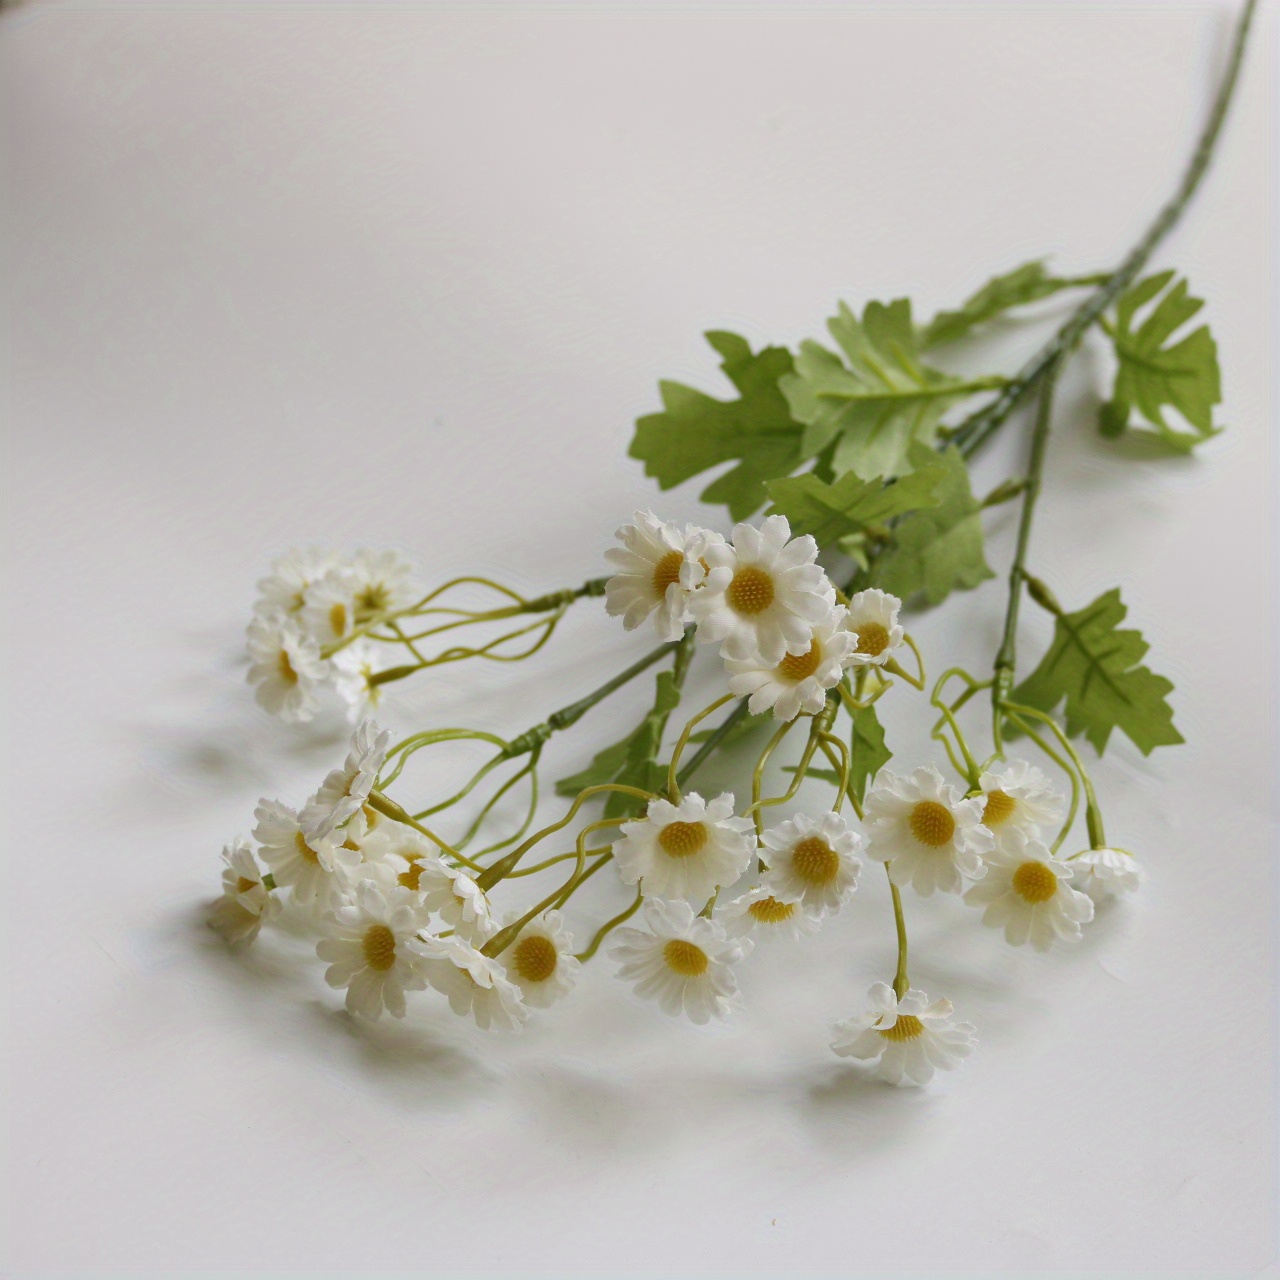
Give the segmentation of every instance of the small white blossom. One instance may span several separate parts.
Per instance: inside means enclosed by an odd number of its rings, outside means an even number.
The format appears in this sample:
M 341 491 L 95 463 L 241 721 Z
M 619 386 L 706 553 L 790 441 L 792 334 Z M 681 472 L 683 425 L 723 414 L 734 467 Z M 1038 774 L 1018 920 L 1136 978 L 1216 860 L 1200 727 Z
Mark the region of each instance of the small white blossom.
M 729 937 L 749 936 L 754 938 L 783 937 L 793 941 L 817 931 L 821 923 L 821 917 L 805 909 L 799 897 L 791 897 L 762 883 L 716 909 L 715 918 L 721 923 Z
M 304 604 L 300 616 L 302 627 L 323 647 L 347 640 L 356 628 L 355 579 L 349 571 L 334 567 L 318 580 L 309 584 L 303 592 Z
M 890 985 L 876 982 L 869 990 L 869 1009 L 861 1015 L 836 1024 L 831 1048 L 837 1055 L 878 1062 L 878 1071 L 882 1078 L 895 1085 L 923 1085 L 931 1079 L 936 1069 L 953 1070 L 977 1045 L 975 1030 L 970 1023 L 952 1024 L 953 1008 L 949 1000 L 940 999 L 930 1004 L 925 993 L 911 987 L 899 1001 Z
M 423 960 L 423 970 L 430 985 L 447 997 L 453 1011 L 461 1016 L 469 1013 L 483 1030 L 495 1027 L 516 1031 L 530 1014 L 523 1001 L 520 988 L 508 979 L 500 962 L 485 955 L 468 941 L 458 936 L 441 938 L 429 935 L 411 944 Z
M 424 858 L 419 865 L 417 888 L 427 909 L 438 914 L 443 922 L 462 938 L 479 946 L 498 932 L 499 927 L 486 894 L 468 873 L 448 865 L 438 855 Z
M 348 721 L 354 723 L 364 718 L 379 706 L 384 685 L 373 682 L 373 677 L 389 666 L 387 646 L 360 638 L 336 652 L 331 659 L 335 690 L 346 705 Z
M 295 810 L 279 801 L 263 798 L 255 810 L 256 825 L 253 835 L 261 847 L 261 857 L 270 870 L 278 887 L 291 888 L 293 900 L 303 907 L 325 910 L 347 895 L 352 883 L 352 875 L 362 859 L 359 850 L 348 849 L 332 839 L 309 840 L 302 830 Z
M 905 633 L 898 621 L 901 600 L 874 587 L 857 593 L 851 598 L 845 626 L 855 635 L 855 652 L 851 660 L 854 665 L 884 665 L 903 643 Z
M 1095 902 L 1100 902 L 1123 893 L 1135 891 L 1140 887 L 1145 873 L 1140 861 L 1128 851 L 1112 848 L 1094 848 L 1072 856 L 1067 862 L 1074 872 L 1073 882 Z
M 856 889 L 862 863 L 858 855 L 863 843 L 862 837 L 851 829 L 844 818 L 831 811 L 818 819 L 799 814 L 764 833 L 762 841 L 769 866 L 761 881 L 785 898 L 797 897 L 810 912 L 818 915 L 837 912 Z
M 356 728 L 344 765 L 328 774 L 314 798 L 304 807 L 300 821 L 308 840 L 314 845 L 328 837 L 347 822 L 367 801 L 385 760 L 390 741 L 390 732 L 380 730 L 374 720 L 365 720 Z
M 328 676 L 328 670 L 313 639 L 303 633 L 296 622 L 281 613 L 255 617 L 246 630 L 250 662 L 247 678 L 254 687 L 255 699 L 263 708 L 289 722 L 303 722 L 312 718 L 320 706 L 318 690 Z
M 1038 838 L 1045 830 L 1061 821 L 1065 810 L 1064 798 L 1042 771 L 1023 759 L 994 765 L 981 775 L 979 785 L 984 794 L 983 824 L 991 831 L 997 845 L 1009 843 L 1012 832 L 1020 832 L 1026 839 Z
M 296 615 L 304 609 L 307 589 L 325 575 L 334 564 L 335 558 L 331 553 L 314 548 L 298 549 L 294 548 L 279 557 L 272 563 L 270 574 L 258 582 L 259 599 L 255 605 L 255 612 L 265 615 L 277 613 Z
M 280 899 L 266 887 L 249 842 L 240 837 L 223 849 L 222 856 L 226 865 L 222 876 L 224 893 L 211 912 L 209 923 L 233 946 L 246 946 L 255 939 L 262 925 L 274 919 L 281 909 Z
M 353 582 L 353 599 L 356 625 L 364 625 L 387 614 L 406 608 L 414 602 L 416 594 L 411 582 L 413 566 L 396 552 L 387 550 L 377 551 L 363 549 L 356 552 L 345 568 Z
M 526 1006 L 547 1007 L 568 993 L 575 984 L 581 967 L 573 952 L 573 939 L 565 928 L 560 911 L 550 910 L 526 924 L 500 958 L 508 979 L 520 988 Z

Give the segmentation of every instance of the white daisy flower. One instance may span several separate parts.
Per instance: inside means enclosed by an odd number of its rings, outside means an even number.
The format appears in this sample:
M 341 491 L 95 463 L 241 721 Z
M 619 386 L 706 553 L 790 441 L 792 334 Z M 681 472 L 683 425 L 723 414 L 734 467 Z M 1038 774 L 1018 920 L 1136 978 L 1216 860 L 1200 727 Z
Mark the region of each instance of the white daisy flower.
M 863 844 L 862 837 L 851 829 L 843 817 L 830 811 L 817 820 L 801 813 L 765 832 L 762 839 L 769 867 L 761 882 L 786 899 L 798 899 L 808 911 L 818 915 L 838 911 L 856 889 L 862 862 L 858 856 Z
M 388 550 L 378 551 L 363 549 L 356 552 L 347 566 L 354 584 L 353 599 L 356 625 L 363 625 L 380 616 L 409 606 L 415 600 L 415 592 L 410 580 L 413 572 L 413 566 L 396 552 Z
M 300 820 L 307 837 L 313 846 L 342 826 L 365 805 L 376 781 L 377 775 L 385 761 L 391 733 L 380 730 L 374 720 L 365 720 L 357 728 L 352 737 L 350 749 L 343 766 L 328 773 L 315 796 L 303 809 Z
M 232 946 L 247 946 L 255 939 L 262 925 L 274 919 L 281 909 L 280 899 L 266 888 L 250 843 L 241 837 L 223 848 L 222 856 L 226 865 L 222 875 L 224 894 L 212 910 L 209 922 Z
M 398 884 L 415 892 L 420 892 L 420 879 L 425 866 L 430 862 L 439 861 L 439 851 L 436 845 L 414 829 L 389 819 L 367 808 L 361 812 L 367 817 L 372 812 L 380 821 L 371 827 L 361 846 L 366 865 L 385 866 L 391 869 Z
M 328 670 L 313 639 L 303 633 L 295 621 L 281 614 L 254 617 L 246 631 L 250 661 L 247 678 L 254 687 L 255 699 L 265 709 L 289 722 L 303 722 L 312 718 L 320 706 L 317 690 L 327 677 Z
M 836 1024 L 831 1047 L 837 1055 L 868 1061 L 877 1060 L 880 1077 L 895 1085 L 922 1085 L 930 1081 L 936 1069 L 953 1070 L 977 1045 L 974 1026 L 967 1023 L 952 1024 L 953 1008 L 949 1000 L 940 999 L 930 1004 L 925 993 L 911 987 L 899 1001 L 889 984 L 875 982 L 868 993 L 870 1008 L 863 1014 Z
M 1094 848 L 1072 856 L 1067 862 L 1074 872 L 1073 882 L 1096 903 L 1126 892 L 1137 891 L 1146 873 L 1137 857 L 1126 851 L 1113 848 Z
M 389 666 L 387 647 L 362 638 L 336 652 L 331 659 L 335 690 L 347 707 L 347 718 L 352 724 L 367 717 L 380 703 L 384 686 L 373 681 L 372 677 Z
M 322 918 L 327 936 L 316 945 L 317 956 L 330 964 L 324 976 L 330 987 L 346 988 L 346 1007 L 350 1012 L 375 1021 L 384 1009 L 396 1018 L 405 1016 L 405 991 L 424 989 L 426 982 L 422 957 L 409 945 L 427 923 L 427 916 L 417 896 L 406 889 L 384 887 L 365 879 L 356 886 L 355 900 Z
M 1006 843 L 1012 832 L 1019 831 L 1027 838 L 1036 838 L 1044 829 L 1060 822 L 1065 812 L 1064 798 L 1042 771 L 1023 759 L 994 765 L 981 775 L 979 785 L 984 795 L 983 825 L 989 828 L 998 846 Z
M 626 927 L 617 929 L 610 953 L 619 963 L 618 977 L 633 982 L 637 995 L 656 999 L 664 1013 L 677 1017 L 682 1011 L 695 1023 L 704 1024 L 712 1017 L 722 1017 L 740 1007 L 736 979 L 732 966 L 749 953 L 753 942 L 748 938 L 728 939 L 719 924 L 695 915 L 688 902 L 651 899 L 644 904 L 645 929 Z
M 447 864 L 438 856 L 428 856 L 420 861 L 417 877 L 417 888 L 427 909 L 436 913 L 457 935 L 479 946 L 499 931 L 499 925 L 486 894 L 469 874 Z
M 815 625 L 808 650 L 802 654 L 788 654 L 776 665 L 768 665 L 757 654 L 745 660 L 726 659 L 729 691 L 739 697 L 750 696 L 749 709 L 754 716 L 772 708 L 776 720 L 790 721 L 801 711 L 815 714 L 822 710 L 827 690 L 838 684 L 845 668 L 855 660 L 858 638 L 844 626 L 845 609 L 837 605 L 825 619 Z
M 456 936 L 443 938 L 428 935 L 411 944 L 423 960 L 423 971 L 430 985 L 447 997 L 453 1011 L 460 1016 L 470 1013 L 482 1030 L 495 1027 L 516 1031 L 530 1014 L 522 999 L 521 989 L 506 977 L 501 962 L 485 955 L 465 939 Z
M 811 535 L 791 540 L 789 523 L 784 516 L 769 516 L 759 529 L 743 522 L 734 527 L 732 546 L 724 543 L 708 546 L 702 555 L 710 569 L 702 586 L 689 600 L 689 613 L 697 623 L 699 642 L 722 641 L 724 657 L 742 662 L 758 654 L 763 664 L 776 667 L 788 654 L 805 655 L 810 647 L 815 627 L 826 619 L 835 605 L 834 589 L 821 568 L 815 563 L 818 547 Z
M 649 802 L 644 818 L 621 825 L 622 838 L 614 844 L 614 857 L 622 881 L 629 884 L 639 883 L 646 896 L 683 899 L 700 907 L 718 886 L 734 883 L 747 868 L 756 845 L 751 819 L 734 817 L 734 796 L 728 792 L 707 803 L 698 793 L 688 793 L 677 806 L 662 798 Z
M 350 572 L 335 567 L 318 580 L 309 584 L 303 592 L 304 605 L 299 615 L 303 628 L 323 647 L 346 641 L 355 629 L 356 606 L 355 602 L 356 580 Z
M 361 860 L 360 852 L 348 849 L 331 839 L 312 841 L 304 835 L 295 810 L 279 801 L 262 798 L 255 810 L 256 825 L 253 834 L 261 848 L 260 853 L 279 888 L 291 887 L 293 900 L 302 906 L 325 910 L 346 894 L 352 882 L 351 877 Z
M 851 598 L 845 625 L 855 636 L 855 653 L 851 661 L 857 665 L 883 665 L 903 643 L 905 633 L 898 621 L 901 599 L 872 587 L 857 593 Z
M 314 548 L 295 549 L 288 551 L 273 561 L 269 575 L 257 582 L 260 597 L 255 606 L 255 612 L 263 614 L 282 613 L 286 615 L 299 614 L 304 607 L 307 589 L 325 575 L 334 564 L 335 558 L 331 553 Z
M 1081 925 L 1094 919 L 1094 905 L 1087 895 L 1072 888 L 1073 866 L 1058 859 L 1044 844 L 1015 833 L 1015 838 L 987 855 L 987 875 L 963 895 L 969 905 L 984 906 L 983 923 L 996 928 L 1003 926 L 1007 943 L 1020 946 L 1029 941 L 1038 951 L 1047 951 L 1056 940 L 1075 941 L 1081 937 Z
M 961 875 L 977 880 L 984 875 L 983 857 L 992 849 L 995 840 L 981 822 L 983 798 L 963 799 L 958 788 L 948 785 L 935 767 L 927 766 L 916 769 L 908 778 L 883 770 L 866 798 L 865 812 L 869 825 L 866 849 L 869 856 L 887 864 L 890 877 L 895 885 L 910 884 L 924 897 L 937 890 L 958 893 L 962 890 Z
M 784 937 L 793 941 L 817 931 L 821 923 L 820 917 L 806 910 L 798 897 L 788 897 L 780 891 L 762 883 L 716 909 L 715 918 L 721 923 L 729 937 Z
M 689 596 L 705 579 L 706 569 L 702 557 L 707 546 L 724 541 L 719 535 L 689 524 L 682 531 L 674 524 L 661 521 L 650 512 L 636 511 L 631 524 L 624 524 L 614 534 L 623 547 L 607 549 L 604 557 L 619 570 L 606 584 L 606 609 L 610 616 L 622 616 L 624 628 L 632 631 L 653 613 L 658 636 L 665 641 L 679 640 L 683 633 Z
M 527 923 L 501 957 L 506 976 L 521 990 L 525 1004 L 530 1006 L 547 1007 L 570 991 L 576 982 L 581 965 L 574 955 L 572 937 L 565 929 L 560 911 L 551 910 Z

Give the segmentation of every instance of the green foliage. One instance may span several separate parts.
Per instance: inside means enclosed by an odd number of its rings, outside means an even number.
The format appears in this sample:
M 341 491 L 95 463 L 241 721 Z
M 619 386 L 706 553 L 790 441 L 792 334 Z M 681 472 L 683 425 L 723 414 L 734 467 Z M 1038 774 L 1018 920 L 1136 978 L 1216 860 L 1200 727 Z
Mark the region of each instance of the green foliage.
M 739 464 L 711 483 L 701 494 L 703 502 L 726 504 L 734 520 L 746 519 L 765 501 L 765 481 L 789 474 L 800 463 L 803 428 L 792 417 L 778 384 L 794 368 L 791 354 L 785 348 L 767 347 L 754 355 L 744 338 L 724 331 L 707 332 L 706 339 L 722 357 L 722 370 L 741 394 L 738 400 L 722 401 L 679 383 L 663 381 L 659 385 L 665 411 L 638 418 L 629 455 L 643 461 L 647 475 L 654 477 L 664 491 L 722 462 L 737 459 Z
M 910 513 L 894 528 L 894 543 L 877 561 L 873 575 L 873 584 L 905 600 L 921 592 L 929 605 L 936 605 L 954 590 L 972 588 L 994 575 L 985 560 L 980 504 L 972 494 L 965 459 L 953 445 L 938 453 L 917 444 L 912 454 L 912 465 L 937 477 L 933 482 L 936 505 Z
M 919 359 L 918 338 L 912 323 L 910 301 L 900 299 L 888 304 L 868 302 L 860 321 L 843 302 L 827 326 L 844 355 L 844 359 L 812 340 L 802 343 L 794 371 L 778 381 L 795 419 L 806 425 L 801 450 L 803 456 L 813 456 L 831 447 L 831 467 L 836 478 L 852 470 L 862 480 L 903 475 L 912 470 L 910 449 L 914 442 L 933 446 L 942 415 L 953 404 L 976 391 L 999 385 L 1001 380 L 983 379 L 967 382 L 924 365 Z
M 1140 433 L 1154 437 L 1170 448 L 1184 454 L 1219 432 L 1212 423 L 1213 407 L 1222 400 L 1216 345 L 1207 326 L 1202 326 L 1168 346 L 1172 338 L 1203 306 L 1202 300 L 1189 296 L 1186 279 L 1172 283 L 1175 273 L 1170 270 L 1145 278 L 1121 296 L 1117 303 L 1115 325 L 1108 328 L 1119 364 L 1111 400 L 1101 409 L 1098 426 L 1103 435 L 1115 438 L 1128 428 L 1132 407 L 1151 425 Z M 1165 406 L 1174 409 L 1194 429 L 1190 432 L 1176 429 L 1165 419 Z M 1135 314 L 1154 301 L 1144 320 L 1134 329 Z
M 881 767 L 891 759 L 893 754 L 886 744 L 884 730 L 878 719 L 874 704 L 859 708 L 854 714 L 851 743 L 852 751 L 850 778 L 852 787 L 860 802 L 864 798 L 867 787 Z
M 1053 277 L 1047 273 L 1043 260 L 1036 260 L 1024 264 L 1007 273 L 994 277 L 975 293 L 958 310 L 938 312 L 921 334 L 921 348 L 927 348 L 952 342 L 969 334 L 973 329 L 1012 308 L 1028 304 L 1084 282 Z
M 1101 755 L 1113 729 L 1120 729 L 1147 755 L 1157 746 L 1178 744 L 1185 740 L 1174 726 L 1166 696 L 1173 688 L 1172 682 L 1138 664 L 1150 648 L 1138 630 L 1117 630 L 1128 611 L 1115 588 L 1075 613 L 1056 611 L 1055 634 L 1050 648 L 1035 671 L 1015 689 L 1012 700 L 1051 713 L 1065 697 L 1067 733 L 1075 737 L 1083 732 Z

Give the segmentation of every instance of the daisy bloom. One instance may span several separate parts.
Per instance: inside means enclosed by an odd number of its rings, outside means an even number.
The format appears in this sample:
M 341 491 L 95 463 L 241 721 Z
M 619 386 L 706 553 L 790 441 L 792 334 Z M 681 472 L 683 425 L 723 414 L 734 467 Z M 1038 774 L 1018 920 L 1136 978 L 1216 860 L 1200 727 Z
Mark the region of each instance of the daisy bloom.
M 302 830 L 295 810 L 279 801 L 263 798 L 255 810 L 256 826 L 252 835 L 261 847 L 261 857 L 271 871 L 276 884 L 280 888 L 291 887 L 293 900 L 302 906 L 326 909 L 347 892 L 352 874 L 361 861 L 360 850 L 353 851 L 332 840 L 309 840 Z
M 323 647 L 346 641 L 355 629 L 355 579 L 348 571 L 334 568 L 316 581 L 308 585 L 303 594 L 304 604 L 300 614 L 302 626 Z
M 817 931 L 821 922 L 820 917 L 805 909 L 798 897 L 788 897 L 781 891 L 762 884 L 717 908 L 715 918 L 721 923 L 729 937 L 784 937 L 793 941 Z
M 1047 951 L 1056 940 L 1075 941 L 1081 937 L 1081 925 L 1092 920 L 1095 906 L 1087 895 L 1071 887 L 1073 866 L 1058 859 L 1043 843 L 1020 836 L 987 855 L 987 875 L 964 894 L 966 903 L 984 907 L 983 924 L 1004 928 L 1006 941 L 1015 946 L 1030 942 L 1038 951 Z
M 1034 838 L 1040 835 L 1043 829 L 1059 822 L 1064 815 L 1064 798 L 1042 771 L 1023 759 L 995 765 L 981 775 L 979 785 L 984 795 L 983 825 L 990 830 L 997 844 L 1006 843 L 1012 831 L 1020 831 L 1026 838 Z
M 396 552 L 388 551 L 358 550 L 346 567 L 353 581 L 353 599 L 356 625 L 363 625 L 382 615 L 404 608 L 413 603 L 415 596 L 410 580 L 414 567 Z
M 301 823 L 309 840 L 314 844 L 326 838 L 345 823 L 366 804 L 384 762 L 390 741 L 390 733 L 379 729 L 372 719 L 361 722 L 353 735 L 349 752 L 342 767 L 332 771 L 325 778 L 319 790 L 302 812 Z
M 328 674 L 315 641 L 303 633 L 296 622 L 280 614 L 255 617 L 246 630 L 250 662 L 247 679 L 255 688 L 255 699 L 265 709 L 290 722 L 302 722 L 311 719 L 319 708 L 318 689 Z
M 808 653 L 816 626 L 826 619 L 835 605 L 834 589 L 823 570 L 815 563 L 818 547 L 811 535 L 791 540 L 788 519 L 779 515 L 767 517 L 759 529 L 743 522 L 735 526 L 732 545 L 722 543 L 708 546 L 702 555 L 709 568 L 704 584 L 689 600 L 689 612 L 697 624 L 699 642 L 722 641 L 725 659 L 744 661 L 758 653 L 763 664 L 776 667 L 790 653 L 798 656 Z
M 644 904 L 645 929 L 626 927 L 617 929 L 610 953 L 619 963 L 618 977 L 633 982 L 636 995 L 656 999 L 664 1013 L 677 1017 L 682 1011 L 696 1024 L 705 1024 L 712 1016 L 722 1017 L 741 1006 L 733 966 L 751 950 L 750 938 L 728 939 L 719 924 L 695 915 L 688 902 L 651 899 Z
M 937 890 L 959 893 L 962 888 L 961 875 L 977 880 L 984 875 L 983 857 L 993 848 L 993 837 L 981 822 L 983 798 L 963 799 L 958 788 L 948 785 L 935 767 L 918 767 L 908 778 L 883 770 L 866 798 L 865 811 L 869 826 L 866 850 L 869 856 L 888 864 L 889 876 L 895 885 L 910 884 L 924 897 Z
M 898 620 L 901 603 L 900 599 L 873 587 L 857 593 L 851 598 L 845 625 L 855 636 L 855 653 L 851 661 L 857 665 L 883 665 L 903 643 L 905 633 Z
M 857 855 L 863 844 L 862 837 L 851 829 L 843 817 L 829 811 L 817 820 L 801 813 L 765 832 L 762 839 L 769 866 L 761 881 L 785 899 L 797 899 L 814 915 L 837 911 L 855 890 L 862 863 Z
M 435 912 L 458 936 L 478 945 L 486 941 L 498 932 L 499 927 L 486 894 L 469 874 L 447 864 L 436 854 L 420 861 L 417 873 L 417 889 L 427 910 Z
M 662 798 L 649 802 L 644 818 L 621 825 L 622 838 L 614 844 L 614 856 L 622 881 L 629 884 L 639 883 L 646 896 L 684 899 L 700 907 L 718 886 L 733 883 L 747 869 L 756 845 L 751 819 L 734 817 L 734 796 L 728 792 L 707 803 L 698 793 L 688 793 L 677 806 Z
M 966 1023 L 952 1024 L 953 1008 L 949 1000 L 940 999 L 930 1004 L 925 993 L 911 987 L 899 1001 L 890 985 L 880 982 L 870 987 L 868 1011 L 835 1025 L 831 1046 L 836 1055 L 877 1062 L 880 1077 L 895 1085 L 923 1085 L 931 1079 L 936 1069 L 953 1070 L 971 1053 L 977 1042 L 973 1025 Z
M 658 520 L 652 513 L 636 511 L 632 523 L 621 526 L 614 534 L 623 547 L 607 549 L 604 557 L 619 570 L 606 584 L 606 609 L 610 616 L 622 616 L 624 628 L 632 631 L 653 613 L 658 636 L 665 641 L 677 641 L 683 633 L 689 596 L 705 579 L 706 569 L 702 558 L 706 547 L 723 539 L 707 530 L 687 524 L 682 532 L 676 525 Z
M 560 911 L 551 910 L 527 923 L 501 957 L 507 978 L 520 989 L 525 1005 L 546 1007 L 569 992 L 576 982 L 581 965 L 572 952 L 572 938 L 565 929 Z
M 802 710 L 816 715 L 824 707 L 826 692 L 840 681 L 844 669 L 855 660 L 858 638 L 844 626 L 845 609 L 837 605 L 823 620 L 814 626 L 808 650 L 800 655 L 788 653 L 777 665 L 769 665 L 756 655 L 744 660 L 726 659 L 729 691 L 739 697 L 748 696 L 750 714 L 759 714 L 771 708 L 776 719 L 789 722 Z
M 336 652 L 331 659 L 334 676 L 334 686 L 339 696 L 347 705 L 347 718 L 353 723 L 367 716 L 369 712 L 377 708 L 382 696 L 383 685 L 373 681 L 373 677 L 389 665 L 384 661 L 387 655 L 386 647 L 362 638 Z
M 408 945 L 428 922 L 417 896 L 405 889 L 380 887 L 371 880 L 362 880 L 357 886 L 354 901 L 325 916 L 323 923 L 327 936 L 316 945 L 317 956 L 330 964 L 324 976 L 330 987 L 346 988 L 346 1007 L 350 1012 L 375 1021 L 384 1009 L 396 1018 L 405 1016 L 405 991 L 425 988 L 422 957 Z
M 226 865 L 222 875 L 224 894 L 212 910 L 209 923 L 233 946 L 246 946 L 256 938 L 262 924 L 274 919 L 281 909 L 281 902 L 264 884 L 250 843 L 238 837 L 233 843 L 224 847 L 222 856 Z
M 287 615 L 298 614 L 304 608 L 307 589 L 325 575 L 334 564 L 333 554 L 315 548 L 295 549 L 285 552 L 272 563 L 269 575 L 258 582 L 260 597 L 255 606 L 255 612 L 263 614 L 282 613 Z
M 1073 883 L 1096 903 L 1139 888 L 1145 873 L 1138 859 L 1127 851 L 1111 848 L 1094 848 L 1072 856 L 1067 862 L 1074 872 Z
M 430 985 L 446 996 L 453 1011 L 460 1015 L 471 1014 L 482 1029 L 495 1027 L 517 1030 L 529 1015 L 521 995 L 521 989 L 508 979 L 500 962 L 485 955 L 469 942 L 458 936 L 442 938 L 429 935 L 412 943 L 417 954 L 423 958 L 423 971 Z

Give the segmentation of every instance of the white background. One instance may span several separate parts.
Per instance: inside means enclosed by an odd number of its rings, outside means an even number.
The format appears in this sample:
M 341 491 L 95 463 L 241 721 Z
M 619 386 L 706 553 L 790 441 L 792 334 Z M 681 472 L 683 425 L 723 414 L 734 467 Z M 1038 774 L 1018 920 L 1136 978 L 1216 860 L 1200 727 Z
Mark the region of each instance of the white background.
M 1122 738 L 1097 769 L 1111 836 L 1150 865 L 1148 889 L 1100 918 L 1074 953 L 1014 953 L 963 904 L 909 902 L 916 984 L 952 998 L 983 1040 L 969 1066 L 928 1091 L 893 1091 L 829 1054 L 826 1030 L 893 967 L 891 918 L 881 876 L 813 943 L 750 963 L 745 1014 L 701 1032 L 632 1002 L 600 961 L 574 999 L 513 1038 L 480 1034 L 425 994 L 402 1025 L 353 1026 L 300 938 L 279 937 L 237 961 L 203 925 L 224 839 L 247 830 L 260 793 L 299 802 L 342 752 L 339 722 L 291 732 L 266 720 L 241 684 L 241 629 L 269 556 L 294 543 L 397 546 L 429 580 L 478 569 L 538 592 L 596 575 L 611 531 L 637 504 L 726 526 L 690 486 L 662 496 L 625 455 L 633 418 L 656 408 L 658 377 L 722 387 L 702 329 L 734 327 L 756 342 L 816 336 L 836 301 L 912 295 L 920 315 L 956 302 L 992 273 L 1044 252 L 1066 273 L 1115 264 L 1173 185 L 1199 129 L 1228 38 L 1230 6 L 1104 4 L 545 12 L 403 6 L 49 4 L 0 19 L 7 158 L 6 765 L 11 1273 L 383 1269 L 711 1272 L 1087 1270 L 1275 1274 L 1273 366 L 1274 12 L 1266 10 L 1219 160 L 1185 222 L 1155 261 L 1187 271 L 1220 343 L 1228 432 L 1189 461 L 1136 459 L 1097 439 L 1090 422 L 1109 367 L 1091 343 L 1066 385 L 1031 561 L 1072 607 L 1119 583 L 1191 745 L 1143 758 Z M 535 662 L 509 671 L 454 667 L 394 696 L 392 727 L 467 722 L 514 734 L 644 651 L 588 602 Z M 913 624 L 932 661 L 990 662 L 1004 597 L 999 579 Z M 647 677 L 548 753 L 551 779 L 624 730 L 648 695 Z M 899 765 L 925 758 L 924 712 L 904 689 L 887 715 Z M 1019 422 L 981 464 L 980 488 L 1017 469 Z M 587 931 L 625 892 L 603 876 L 575 922 Z M 999 360 L 1010 369 L 1047 329 L 1011 327 Z M 1013 512 L 990 519 L 992 564 L 1007 565 Z M 441 755 L 418 783 L 443 788 L 463 763 Z M 1023 652 L 1033 658 L 1049 631 L 1029 605 Z

